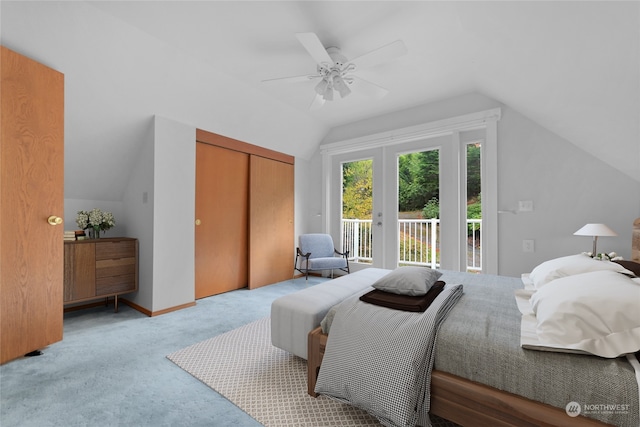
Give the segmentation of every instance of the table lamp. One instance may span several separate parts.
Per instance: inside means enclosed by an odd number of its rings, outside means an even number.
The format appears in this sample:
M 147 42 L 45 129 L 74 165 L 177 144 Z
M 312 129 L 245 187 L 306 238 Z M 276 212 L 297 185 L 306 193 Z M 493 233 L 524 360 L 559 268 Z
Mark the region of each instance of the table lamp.
M 593 246 L 592 255 L 595 256 L 597 255 L 596 248 L 597 244 L 597 240 L 599 236 L 617 236 L 617 234 L 610 228 L 607 225 L 599 223 L 590 223 L 592 224 L 587 224 L 575 232 L 574 235 L 591 236 L 593 237 Z

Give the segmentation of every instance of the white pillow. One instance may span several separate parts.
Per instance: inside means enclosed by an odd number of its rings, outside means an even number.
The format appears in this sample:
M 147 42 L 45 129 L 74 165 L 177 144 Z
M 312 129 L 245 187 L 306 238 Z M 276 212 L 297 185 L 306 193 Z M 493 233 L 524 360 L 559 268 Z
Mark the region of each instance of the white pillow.
M 415 296 L 420 296 L 425 295 L 442 274 L 440 271 L 425 267 L 399 267 L 389 273 L 375 282 L 372 286 L 376 289 L 387 292 L 404 295 Z
M 608 270 L 628 274 L 632 277 L 634 274 L 617 263 L 609 261 L 596 260 L 585 254 L 577 254 L 553 259 L 542 263 L 533 269 L 528 278 L 533 282 L 534 287 L 538 289 L 550 282 L 558 278 L 595 271 Z
M 606 270 L 574 275 L 557 279 L 533 293 L 530 302 L 536 317 L 536 331 L 541 345 L 545 346 L 581 350 L 603 357 L 612 358 L 640 350 L 640 285 L 625 275 Z

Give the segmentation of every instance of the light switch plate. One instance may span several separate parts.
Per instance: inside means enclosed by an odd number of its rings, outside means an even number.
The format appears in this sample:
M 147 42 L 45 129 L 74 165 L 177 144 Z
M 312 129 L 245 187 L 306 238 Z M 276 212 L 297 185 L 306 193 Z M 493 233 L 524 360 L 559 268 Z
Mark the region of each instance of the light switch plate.
M 528 252 L 530 253 L 535 252 L 535 245 L 534 240 L 530 239 L 526 239 L 522 241 L 522 248 L 523 252 Z

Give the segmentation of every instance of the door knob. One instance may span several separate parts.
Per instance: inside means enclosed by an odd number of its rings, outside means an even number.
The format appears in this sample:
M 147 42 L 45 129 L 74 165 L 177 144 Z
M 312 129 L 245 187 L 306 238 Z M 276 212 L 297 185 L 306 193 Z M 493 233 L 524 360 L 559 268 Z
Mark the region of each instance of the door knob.
M 51 215 L 48 219 L 48 223 L 53 226 L 62 224 L 63 223 L 63 219 L 60 217 L 53 215 Z
M 198 226 L 201 224 L 201 220 L 200 219 L 196 219 L 195 221 L 195 225 Z

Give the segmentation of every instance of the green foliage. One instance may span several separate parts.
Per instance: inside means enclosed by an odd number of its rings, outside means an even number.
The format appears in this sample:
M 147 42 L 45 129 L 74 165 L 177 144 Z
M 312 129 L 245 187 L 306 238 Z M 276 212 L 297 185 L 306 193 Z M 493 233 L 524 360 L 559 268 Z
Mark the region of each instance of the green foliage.
M 423 208 L 422 213 L 423 218 L 430 219 L 435 218 L 439 218 L 439 200 L 435 197 L 434 197 L 428 201 Z
M 481 190 L 481 148 L 480 144 L 467 144 L 467 196 L 468 200 L 474 200 L 479 197 Z
M 482 219 L 481 202 L 481 198 L 479 194 L 475 202 L 474 202 L 467 205 L 467 219 Z M 469 236 L 473 234 L 475 229 L 476 233 L 480 230 L 481 226 L 480 224 L 468 224 L 467 229 L 468 227 L 468 234 Z
M 424 207 L 427 202 L 433 198 L 437 198 L 439 194 L 439 150 L 430 150 L 430 151 L 411 153 L 399 156 L 398 161 L 399 185 L 398 193 L 399 201 L 399 211 L 403 212 L 407 211 L 418 210 Z
M 373 164 L 372 160 L 362 160 L 343 164 L 343 218 L 348 219 L 372 219 L 372 182 Z
M 481 202 L 479 198 L 476 202 L 467 205 L 467 218 L 472 219 L 481 219 L 482 217 L 481 206 Z

